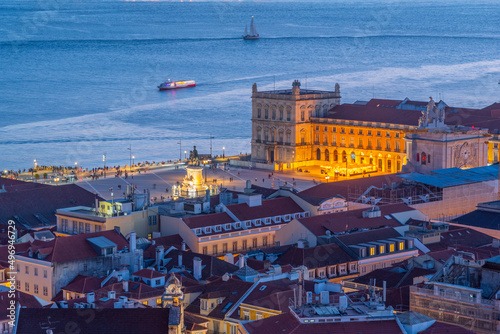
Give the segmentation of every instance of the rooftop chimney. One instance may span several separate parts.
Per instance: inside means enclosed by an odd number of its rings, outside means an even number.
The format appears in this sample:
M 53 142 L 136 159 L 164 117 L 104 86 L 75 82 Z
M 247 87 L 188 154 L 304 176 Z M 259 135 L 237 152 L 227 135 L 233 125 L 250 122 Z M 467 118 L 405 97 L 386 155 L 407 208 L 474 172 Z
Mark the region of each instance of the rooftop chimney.
M 161 245 L 156 248 L 156 270 L 159 271 L 161 266 L 164 255 L 164 246 Z
M 135 232 L 131 232 L 129 235 L 129 240 L 130 252 L 133 253 L 135 252 L 136 248 L 136 234 Z
M 183 266 L 182 261 L 183 260 L 182 257 L 182 252 L 179 252 L 178 257 L 178 266 L 181 267 Z
M 234 258 L 233 254 L 229 253 L 225 255 L 224 258 L 225 261 L 231 264 L 234 264 Z
M 183 240 L 181 244 L 181 249 L 182 251 L 186 251 L 186 244 Z
M 108 291 L 108 298 L 111 299 L 116 299 L 116 292 L 114 291 Z
M 126 292 L 128 292 L 129 288 L 129 282 L 126 280 L 124 280 L 122 281 L 123 285 L 123 290 Z
M 95 293 L 93 292 L 91 292 L 87 294 L 87 303 L 90 303 L 88 304 L 95 302 Z
M 200 280 L 202 276 L 202 260 L 198 257 L 194 257 L 193 260 L 193 277 L 198 280 Z

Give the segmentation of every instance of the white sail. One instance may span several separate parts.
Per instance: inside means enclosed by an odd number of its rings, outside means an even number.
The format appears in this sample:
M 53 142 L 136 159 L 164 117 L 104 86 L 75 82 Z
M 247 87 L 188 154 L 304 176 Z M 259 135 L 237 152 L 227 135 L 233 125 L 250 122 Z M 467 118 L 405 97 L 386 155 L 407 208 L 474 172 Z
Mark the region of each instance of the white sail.
M 246 25 L 245 28 L 244 36 L 247 36 L 248 34 L 248 30 Z
M 250 27 L 250 35 L 254 36 L 258 34 L 256 29 L 254 23 L 253 17 L 252 16 Z

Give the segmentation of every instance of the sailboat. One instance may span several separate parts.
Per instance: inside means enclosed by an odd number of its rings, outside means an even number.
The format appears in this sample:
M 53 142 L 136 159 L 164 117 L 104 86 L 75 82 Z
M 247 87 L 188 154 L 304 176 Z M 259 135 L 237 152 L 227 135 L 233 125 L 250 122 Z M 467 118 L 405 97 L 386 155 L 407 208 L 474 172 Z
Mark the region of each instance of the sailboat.
M 253 16 L 252 17 L 250 25 L 250 31 L 249 33 L 246 25 L 244 35 L 242 35 L 243 39 L 246 40 L 254 40 L 259 39 L 259 35 L 255 26 Z

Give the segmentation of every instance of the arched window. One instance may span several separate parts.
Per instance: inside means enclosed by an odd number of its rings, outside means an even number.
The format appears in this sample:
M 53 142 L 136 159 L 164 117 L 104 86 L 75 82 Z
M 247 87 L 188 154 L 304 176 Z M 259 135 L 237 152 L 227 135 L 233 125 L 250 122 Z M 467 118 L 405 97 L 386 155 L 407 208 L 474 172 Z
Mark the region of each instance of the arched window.
M 305 119 L 305 115 L 303 109 L 301 112 L 301 121 L 304 121 Z
M 422 152 L 421 157 L 421 164 L 424 165 L 425 165 L 427 161 L 426 157 L 426 153 L 424 152 Z
M 290 121 L 291 119 L 291 112 L 289 109 L 287 112 L 287 121 Z
M 342 162 L 347 162 L 347 158 L 346 153 L 344 150 L 342 153 Z
M 338 151 L 336 150 L 334 150 L 333 155 L 333 161 L 337 162 L 338 160 Z
M 416 161 L 419 162 L 420 158 L 420 156 L 418 152 L 416 156 Z
M 329 161 L 330 160 L 329 157 L 329 151 L 327 148 L 325 151 L 325 161 Z
M 268 119 L 269 115 L 269 113 L 268 109 L 265 109 L 265 119 Z
M 261 110 L 259 107 L 257 110 L 257 115 L 258 113 L 257 117 L 260 118 L 261 118 Z
M 276 118 L 276 109 L 273 108 L 272 111 L 272 119 L 275 120 Z
M 317 156 L 317 160 L 321 160 L 321 150 L 318 148 L 316 152 Z
M 283 120 L 283 111 L 281 108 L 279 114 L 280 115 L 279 118 L 281 120 Z

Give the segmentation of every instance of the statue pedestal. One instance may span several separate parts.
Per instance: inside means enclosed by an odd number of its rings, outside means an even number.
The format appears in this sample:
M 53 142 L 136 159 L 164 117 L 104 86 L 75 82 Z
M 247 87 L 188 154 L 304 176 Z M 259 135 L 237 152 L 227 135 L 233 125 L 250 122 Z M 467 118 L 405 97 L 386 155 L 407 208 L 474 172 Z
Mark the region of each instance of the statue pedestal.
M 180 192 L 180 196 L 187 198 L 203 197 L 206 193 L 208 186 L 204 184 L 203 173 L 203 167 L 195 166 L 189 166 L 186 168 L 187 174 L 182 183 L 182 187 Z

